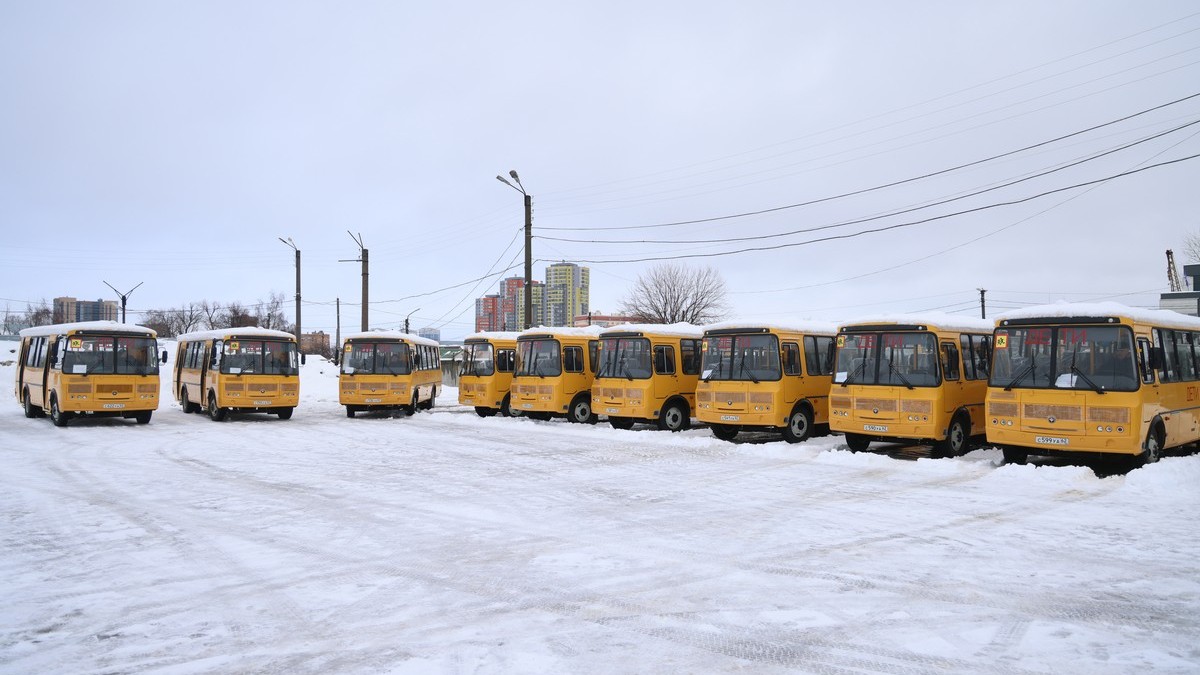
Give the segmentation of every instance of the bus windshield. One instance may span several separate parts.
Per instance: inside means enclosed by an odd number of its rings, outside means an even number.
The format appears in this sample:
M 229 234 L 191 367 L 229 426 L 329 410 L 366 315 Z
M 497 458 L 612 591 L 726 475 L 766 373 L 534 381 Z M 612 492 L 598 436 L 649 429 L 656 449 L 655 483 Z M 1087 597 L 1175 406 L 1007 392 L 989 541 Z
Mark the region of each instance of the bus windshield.
M 157 345 L 155 338 L 144 337 L 95 336 L 73 335 L 66 338 L 66 347 L 61 365 L 65 374 L 102 374 L 155 375 L 159 374 L 159 364 L 156 353 Z
M 781 363 L 778 338 L 773 334 L 713 335 L 704 339 L 701 380 L 730 380 L 758 382 L 765 380 L 781 380 Z
M 600 364 L 597 377 L 606 378 L 646 379 L 651 377 L 651 366 L 652 362 L 650 341 L 646 338 L 608 338 L 600 341 Z
M 847 333 L 838 336 L 835 366 L 834 382 L 841 384 L 860 384 L 914 387 L 939 385 L 937 340 L 935 334 L 918 332 L 874 332 L 868 333 Z
M 221 372 L 228 374 L 298 375 L 298 358 L 295 344 L 291 342 L 262 340 L 232 339 L 224 343 L 221 361 Z
M 559 376 L 562 371 L 562 364 L 559 340 L 549 339 L 540 340 L 523 340 L 518 343 L 518 359 L 517 376 Z
M 1039 326 L 1001 328 L 995 332 L 993 366 L 989 385 L 1006 388 L 1044 388 L 1134 391 L 1140 386 L 1133 351 L 1133 336 L 1129 328 L 1120 326 Z
M 470 343 L 464 345 L 462 355 L 461 376 L 492 376 L 495 372 L 495 362 L 493 345 L 489 343 Z
M 411 373 L 411 362 L 409 346 L 405 343 L 389 342 L 385 343 L 363 342 L 353 342 L 348 344 L 342 362 L 342 373 L 360 375 L 368 374 L 406 375 Z

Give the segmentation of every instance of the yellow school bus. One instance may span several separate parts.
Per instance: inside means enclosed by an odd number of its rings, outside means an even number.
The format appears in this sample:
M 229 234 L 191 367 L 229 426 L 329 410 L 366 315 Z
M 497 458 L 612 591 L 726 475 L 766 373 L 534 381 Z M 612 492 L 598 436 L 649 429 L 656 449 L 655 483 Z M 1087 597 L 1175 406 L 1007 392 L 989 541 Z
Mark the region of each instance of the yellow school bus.
M 28 418 L 42 417 L 48 411 L 54 426 L 65 426 L 75 416 L 134 418 L 138 424 L 148 424 L 159 403 L 159 358 L 155 331 L 144 327 L 108 321 L 95 321 L 40 326 L 19 331 L 21 339 L 16 371 L 15 394 Z
M 700 372 L 700 345 L 704 330 L 687 322 L 667 325 L 623 325 L 603 330 L 600 335 L 599 362 L 596 378 L 592 386 L 592 408 L 594 412 L 606 414 L 611 425 L 619 429 L 630 429 L 636 423 L 655 423 L 660 429 L 676 432 L 689 428 L 692 414 L 695 409 L 695 392 Z
M 511 406 L 510 388 L 515 367 L 517 332 L 484 332 L 467 336 L 463 346 L 459 385 L 459 401 L 461 405 L 472 406 L 480 417 L 490 417 L 498 412 L 507 418 L 520 413 Z
M 252 327 L 242 327 L 193 332 L 178 336 L 173 388 L 175 396 L 185 413 L 207 412 L 213 421 L 223 421 L 229 412 L 264 412 L 278 415 L 281 420 L 290 419 L 299 401 L 299 373 L 300 359 L 294 335 L 282 331 Z
M 993 361 L 987 396 L 987 441 L 1001 447 L 1006 462 L 1024 463 L 1030 455 L 1107 456 L 1145 463 L 1157 461 L 1164 450 L 1200 441 L 1200 319 L 1170 311 L 1138 309 L 1110 302 L 1044 305 L 1001 314 L 995 324 Z
M 512 405 L 532 419 L 542 420 L 564 416 L 573 423 L 595 423 L 598 418 L 591 405 L 591 390 L 596 370 L 600 327 L 559 327 L 553 328 L 539 327 L 520 332 L 517 341 L 517 366 L 511 386 Z
M 701 373 L 696 393 L 697 419 L 709 425 L 716 437 L 730 441 L 742 430 L 779 432 L 787 442 L 801 442 L 813 434 L 815 425 L 828 425 L 828 398 L 832 371 L 830 360 L 836 324 L 814 321 L 786 326 L 729 322 L 707 326 L 703 336 Z
M 346 407 L 346 416 L 353 418 L 356 412 L 397 409 L 414 414 L 420 409 L 432 409 L 441 386 L 440 346 L 437 341 L 398 331 L 368 331 L 348 335 L 343 339 L 342 360 L 339 376 L 339 402 Z
M 971 437 L 985 434 L 983 413 L 990 355 L 992 321 L 941 314 L 903 315 L 861 320 L 841 326 L 836 339 L 835 372 L 830 397 L 830 428 L 843 433 L 850 451 L 864 451 L 872 441 L 913 441 L 933 444 L 934 457 L 953 457 L 966 453 Z

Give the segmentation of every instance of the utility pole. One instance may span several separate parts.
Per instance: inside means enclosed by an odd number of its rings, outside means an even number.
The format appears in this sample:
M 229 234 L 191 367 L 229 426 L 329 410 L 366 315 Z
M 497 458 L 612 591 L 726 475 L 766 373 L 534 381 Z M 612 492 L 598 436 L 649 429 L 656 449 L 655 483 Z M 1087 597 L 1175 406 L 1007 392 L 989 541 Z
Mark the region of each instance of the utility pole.
M 532 318 L 532 256 L 531 252 L 532 232 L 532 198 L 524 188 L 515 170 L 510 170 L 509 174 L 514 182 L 511 182 L 500 175 L 496 176 L 498 180 L 520 192 L 524 196 L 525 219 L 524 283 L 525 289 L 524 307 L 525 319 L 523 323 L 525 329 L 530 329 Z
M 334 362 L 340 365 L 342 357 L 340 339 L 340 296 L 336 300 L 336 316 L 335 343 L 334 347 L 335 355 Z
M 368 251 L 363 244 L 361 234 L 356 235 L 347 231 L 360 249 L 360 257 L 353 260 L 339 260 L 339 262 L 361 262 L 362 268 L 362 295 L 361 318 L 361 331 L 368 331 L 369 285 L 368 281 L 369 275 Z
M 978 290 L 980 294 L 980 300 L 981 318 L 986 319 L 986 312 L 985 299 L 986 289 L 980 288 L 976 290 Z
M 417 311 L 420 311 L 420 308 L 412 310 L 405 318 L 404 323 L 404 331 L 406 334 L 410 333 L 409 326 L 409 317 Z
M 126 305 L 128 296 L 145 282 L 140 282 L 127 292 L 123 294 L 106 281 L 102 281 L 111 289 L 119 295 L 121 302 L 121 323 L 126 323 Z
M 301 252 L 290 237 L 285 240 L 279 237 L 280 241 L 292 248 L 295 252 L 296 291 L 295 294 L 295 334 L 298 348 L 303 351 L 301 320 Z

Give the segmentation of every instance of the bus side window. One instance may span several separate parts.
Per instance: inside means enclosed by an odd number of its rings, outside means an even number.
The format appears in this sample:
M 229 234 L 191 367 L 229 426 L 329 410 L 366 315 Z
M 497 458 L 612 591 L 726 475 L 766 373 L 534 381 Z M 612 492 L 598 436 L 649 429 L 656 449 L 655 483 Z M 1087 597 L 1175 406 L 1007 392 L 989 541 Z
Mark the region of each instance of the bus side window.
M 783 356 L 783 371 L 785 375 L 802 375 L 800 360 L 800 355 L 799 344 L 792 342 L 785 342 L 782 344 Z M 812 374 L 812 356 L 806 354 L 809 360 L 809 366 L 810 374 Z
M 674 352 L 671 346 L 665 345 L 656 345 L 654 348 L 654 368 L 656 374 L 665 375 L 671 375 L 675 374 Z
M 681 358 L 681 370 L 683 374 L 690 375 L 694 375 L 699 373 L 700 363 L 700 340 L 684 339 L 680 341 Z
M 1162 363 L 1160 364 L 1160 382 L 1174 382 L 1179 380 L 1175 358 L 1173 336 L 1171 330 L 1155 329 L 1155 341 L 1162 353 Z
M 582 348 L 575 346 L 564 348 L 563 355 L 563 371 L 576 373 L 583 372 L 583 357 Z
M 589 340 L 588 347 L 589 362 L 590 372 L 594 374 L 597 370 L 598 366 L 598 354 L 600 342 L 599 340 Z
M 497 372 L 508 373 L 514 371 L 514 350 L 509 349 L 497 350 L 496 361 L 496 368 Z
M 959 379 L 959 359 L 958 350 L 955 343 L 942 343 L 943 369 L 944 379 L 951 381 L 955 381 Z
M 1138 367 L 1141 372 L 1142 382 L 1148 384 L 1154 384 L 1154 372 L 1151 362 L 1151 348 L 1149 340 L 1145 338 L 1138 338 Z

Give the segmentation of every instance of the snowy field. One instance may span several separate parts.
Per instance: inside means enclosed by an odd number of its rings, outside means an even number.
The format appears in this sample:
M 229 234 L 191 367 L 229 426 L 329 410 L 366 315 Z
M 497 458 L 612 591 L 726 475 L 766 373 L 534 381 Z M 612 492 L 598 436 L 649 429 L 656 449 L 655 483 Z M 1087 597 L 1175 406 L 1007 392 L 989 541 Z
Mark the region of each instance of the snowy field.
M 1000 466 L 1000 452 L 985 448 L 953 460 L 848 453 L 836 435 L 793 446 L 779 441 L 725 444 L 701 428 L 680 434 L 477 416 L 456 405 L 456 390 L 447 388 L 434 411 L 410 417 L 346 417 L 337 403 L 335 370 L 311 358 L 302 378 L 302 404 L 291 421 L 251 414 L 220 423 L 179 411 L 163 381 L 164 402 L 148 427 L 121 420 L 74 421 L 65 429 L 25 418 L 11 394 L 12 365 L 0 367 L 6 392 L 0 410 L 0 671 L 7 673 L 1092 673 L 1197 673 L 1200 664 L 1200 456 L 1173 456 L 1147 468 L 1102 479 L 1085 466 Z

